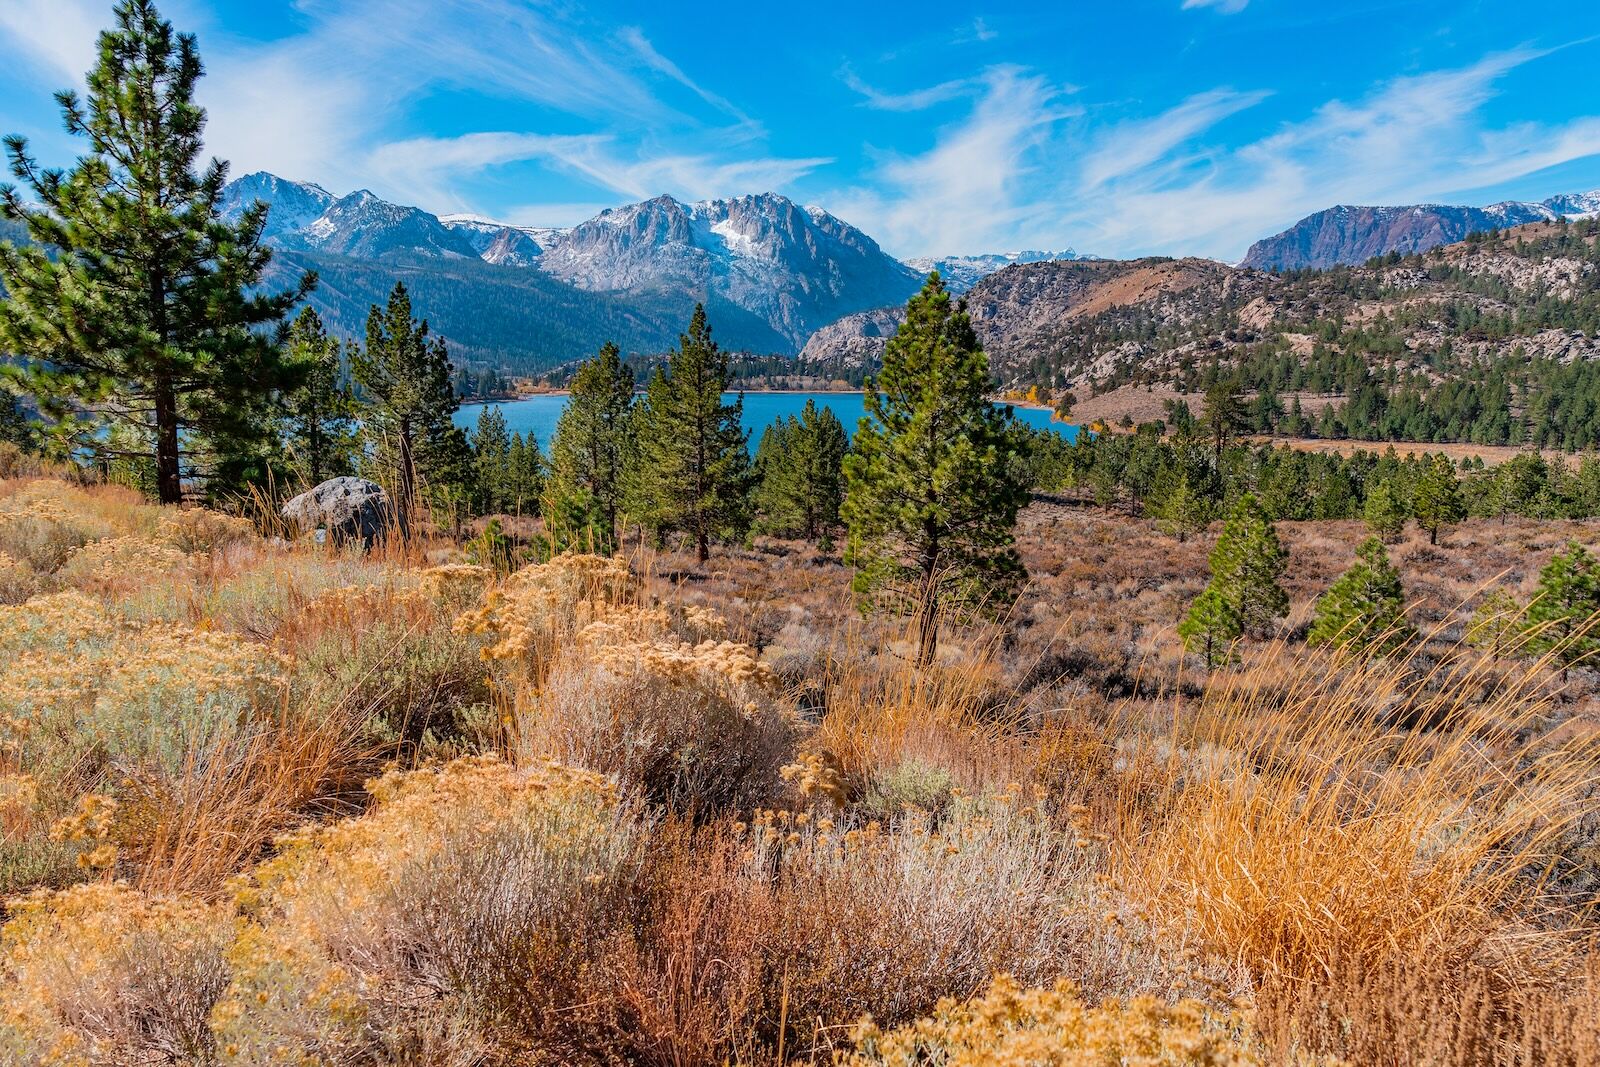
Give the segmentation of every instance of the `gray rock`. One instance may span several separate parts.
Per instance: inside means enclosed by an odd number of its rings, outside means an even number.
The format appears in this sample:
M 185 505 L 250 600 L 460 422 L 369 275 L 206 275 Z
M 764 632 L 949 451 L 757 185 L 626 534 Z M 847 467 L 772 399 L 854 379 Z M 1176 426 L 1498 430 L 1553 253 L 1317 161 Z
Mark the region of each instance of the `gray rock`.
M 387 493 L 377 483 L 354 477 L 338 477 L 326 481 L 286 502 L 281 509 L 282 518 L 297 532 L 306 533 L 324 529 L 327 539 L 339 542 L 356 540 L 369 544 L 395 523 L 395 513 Z

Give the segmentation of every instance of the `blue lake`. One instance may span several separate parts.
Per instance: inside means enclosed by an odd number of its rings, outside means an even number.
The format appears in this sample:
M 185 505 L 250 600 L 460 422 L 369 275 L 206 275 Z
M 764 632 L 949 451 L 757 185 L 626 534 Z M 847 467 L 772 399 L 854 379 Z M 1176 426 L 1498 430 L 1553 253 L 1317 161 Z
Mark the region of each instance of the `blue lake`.
M 743 424 L 751 433 L 752 451 L 766 426 L 792 415 L 798 416 L 808 399 L 816 400 L 818 406 L 830 408 L 852 435 L 864 411 L 864 396 L 859 392 L 827 392 L 807 393 L 751 392 L 744 395 Z M 541 395 L 519 400 L 495 403 L 504 413 L 510 431 L 533 435 L 546 451 L 567 398 L 563 395 Z M 1070 441 L 1076 437 L 1077 426 L 1053 420 L 1051 411 L 1016 406 L 1013 411 L 1019 420 L 1038 429 L 1054 430 Z M 456 424 L 470 430 L 475 426 L 483 405 L 463 405 L 455 417 Z M 730 401 L 734 394 L 724 394 Z

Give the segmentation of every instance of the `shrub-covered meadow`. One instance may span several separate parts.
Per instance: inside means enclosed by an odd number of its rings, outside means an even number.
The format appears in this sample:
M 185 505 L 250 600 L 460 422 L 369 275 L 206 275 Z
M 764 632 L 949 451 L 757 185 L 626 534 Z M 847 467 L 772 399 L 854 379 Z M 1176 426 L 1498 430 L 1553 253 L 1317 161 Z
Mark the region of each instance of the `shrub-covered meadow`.
M 1593 906 L 1600 873 L 1588 673 L 1467 643 L 1465 573 L 1555 550 L 1561 530 L 1463 526 L 1447 559 L 1417 540 L 1395 548 L 1429 640 L 1387 660 L 1263 641 L 1209 677 L 1176 651 L 1173 622 L 1196 587 L 1205 545 L 1176 545 L 1137 520 L 1048 506 L 1028 512 L 1020 542 L 1035 579 L 1008 620 L 949 631 L 936 663 L 918 668 L 904 622 L 856 615 L 837 559 L 791 542 L 764 541 L 700 568 L 674 552 L 560 556 L 501 575 L 465 562 L 447 541 L 363 553 L 261 538 L 247 521 L 198 509 L 158 508 L 117 487 L 20 478 L 0 483 L 0 893 L 0 1060 L 9 1063 L 1150 1063 L 1600 1063 L 1600 971 Z M 1289 554 L 1352 555 L 1360 530 L 1284 524 Z M 1325 577 L 1293 569 L 1291 629 Z

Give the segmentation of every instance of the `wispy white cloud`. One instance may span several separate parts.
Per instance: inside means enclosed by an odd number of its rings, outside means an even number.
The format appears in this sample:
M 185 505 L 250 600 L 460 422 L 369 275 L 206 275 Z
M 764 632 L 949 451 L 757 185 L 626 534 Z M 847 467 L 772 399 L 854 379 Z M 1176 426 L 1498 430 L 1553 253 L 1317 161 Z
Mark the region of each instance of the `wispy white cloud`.
M 92 5 L 80 0 L 7 0 L 0 4 L 0 34 L 7 36 L 19 46 L 13 55 L 29 57 L 40 67 L 59 77 L 77 81 L 93 65 L 98 34 L 105 22 L 104 5 Z
M 875 173 L 876 185 L 843 190 L 827 202 L 838 205 L 837 212 L 872 233 L 898 254 L 912 255 L 986 247 L 996 232 L 1008 232 L 1040 209 L 1028 196 L 1038 151 L 1050 141 L 1056 125 L 1079 110 L 1062 103 L 1063 92 L 1041 76 L 1008 66 L 990 69 L 981 78 L 982 89 L 968 118 L 943 130 L 932 150 L 917 156 L 884 155 Z
M 1228 117 L 1256 105 L 1272 94 L 1266 91 L 1239 92 L 1219 88 L 1191 96 L 1176 107 L 1151 118 L 1132 121 L 1112 128 L 1083 159 L 1082 180 L 1086 187 L 1093 188 L 1117 177 L 1140 171 Z
M 1394 204 L 1438 200 L 1520 178 L 1558 164 L 1600 154 L 1600 118 L 1581 117 L 1560 124 L 1522 123 L 1496 129 L 1485 124 L 1483 112 L 1502 76 L 1546 53 L 1522 48 L 1492 55 L 1466 67 L 1392 79 L 1356 102 L 1333 100 L 1264 137 L 1229 148 L 1200 146 L 1192 140 L 1174 141 L 1165 153 L 1146 152 L 1143 165 L 1109 174 L 1105 168 L 1075 174 L 1058 193 L 1069 207 L 1057 224 L 1076 233 L 1083 246 L 1119 254 L 1180 251 L 1237 259 L 1251 239 L 1279 230 L 1306 214 L 1337 203 Z M 1192 104 L 1190 100 L 1151 123 L 1183 126 L 1176 114 Z M 1103 142 L 1086 157 L 1093 162 L 1107 149 Z M 1114 144 L 1117 132 L 1105 135 Z
M 692 79 L 675 63 L 658 52 L 638 27 L 626 27 L 618 32 L 618 38 L 632 50 L 648 68 L 667 77 L 688 89 L 708 104 L 744 123 L 752 122 L 749 116 L 726 99 L 708 90 Z
M 1184 0 L 1182 6 L 1183 10 L 1207 8 L 1214 10 L 1221 14 L 1236 14 L 1243 11 L 1248 5 L 1249 0 Z
M 906 112 L 919 111 L 970 93 L 977 83 L 970 79 L 954 79 L 926 88 L 900 93 L 889 93 L 878 90 L 861 79 L 850 66 L 845 66 L 840 72 L 840 77 L 846 86 L 863 97 L 862 105 L 881 110 Z
M 384 197 L 443 211 L 478 209 L 463 191 L 470 176 L 511 163 L 535 158 L 620 196 L 724 194 L 786 185 L 828 160 L 771 158 L 760 149 L 761 128 L 734 105 L 699 84 L 634 28 L 611 34 L 568 21 L 564 10 L 511 0 L 305 0 L 301 33 L 258 44 L 227 37 L 200 40 L 209 73 L 199 92 L 209 114 L 207 149 L 232 163 L 235 174 L 261 169 L 321 182 L 337 192 L 365 186 Z M 92 64 L 95 35 L 106 22 L 103 0 L 0 0 L 0 39 L 72 84 Z M 457 89 L 531 103 L 588 122 L 597 133 L 567 136 L 504 130 L 476 131 L 452 137 L 393 137 L 413 102 L 439 89 Z M 710 123 L 673 107 L 656 91 L 662 78 L 687 89 L 716 113 Z M 171 16 L 181 29 L 204 21 L 204 6 L 185 12 L 190 0 L 173 0 Z
M 482 132 L 454 138 L 417 138 L 385 144 L 368 156 L 371 172 L 389 185 L 419 189 L 427 195 L 421 201 L 438 210 L 465 210 L 469 206 L 452 198 L 451 185 L 465 175 L 515 162 L 537 159 L 626 199 L 642 199 L 665 193 L 692 200 L 743 192 L 782 189 L 831 160 L 826 158 L 787 158 L 765 157 L 725 159 L 703 154 L 646 154 L 629 151 L 618 139 L 607 135 L 554 136 L 511 132 Z
M 955 38 L 956 43 L 988 42 L 993 40 L 999 36 L 998 32 L 989 26 L 983 16 L 976 16 L 971 23 L 958 32 Z

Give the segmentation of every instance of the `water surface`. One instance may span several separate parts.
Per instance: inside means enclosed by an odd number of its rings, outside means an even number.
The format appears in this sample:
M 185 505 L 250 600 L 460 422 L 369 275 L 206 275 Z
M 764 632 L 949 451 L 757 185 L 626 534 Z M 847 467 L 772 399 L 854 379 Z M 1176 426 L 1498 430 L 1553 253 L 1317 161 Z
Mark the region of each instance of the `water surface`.
M 743 424 L 751 433 L 752 451 L 766 427 L 791 415 L 798 416 L 809 398 L 819 406 L 831 409 L 852 435 L 865 410 L 863 393 L 853 392 L 749 392 L 744 395 Z M 547 450 L 557 422 L 566 404 L 567 396 L 552 394 L 494 403 L 505 415 L 509 431 L 534 435 L 542 449 Z M 1041 409 L 1014 407 L 1014 413 L 1019 420 L 1038 429 L 1054 430 L 1070 441 L 1076 437 L 1077 426 L 1053 420 L 1052 413 Z M 456 424 L 470 430 L 475 426 L 483 404 L 463 405 L 455 417 Z M 724 394 L 725 400 L 731 401 L 736 394 Z

